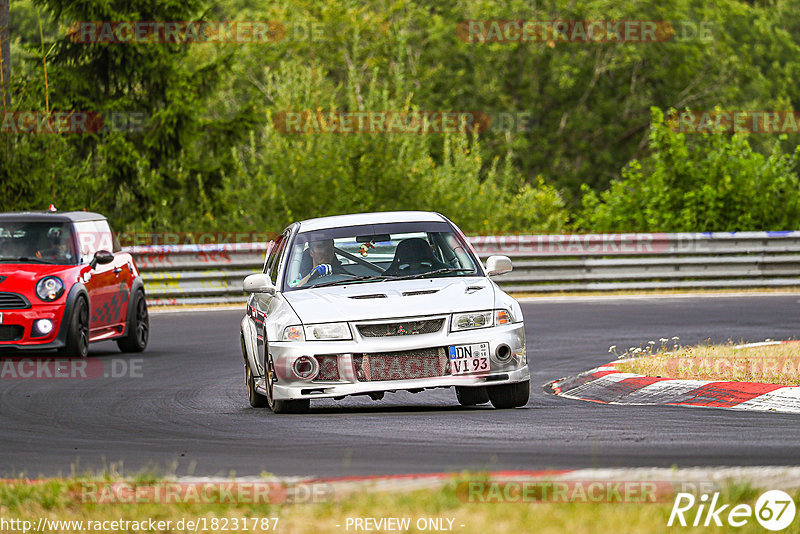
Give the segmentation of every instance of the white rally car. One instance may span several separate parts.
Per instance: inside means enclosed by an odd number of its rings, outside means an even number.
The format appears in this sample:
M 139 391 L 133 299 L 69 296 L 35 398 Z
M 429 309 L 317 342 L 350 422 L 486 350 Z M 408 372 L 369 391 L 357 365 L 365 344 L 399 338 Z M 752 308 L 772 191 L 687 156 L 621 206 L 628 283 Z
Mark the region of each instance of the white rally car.
M 247 276 L 243 285 L 249 294 L 246 316 L 241 320 L 241 341 L 249 403 L 255 407 L 270 407 L 275 413 L 307 411 L 311 399 L 366 395 L 379 400 L 387 392 L 455 387 L 457 399 L 463 406 L 491 402 L 495 408 L 522 407 L 528 402 L 530 375 L 526 356 L 523 318 L 519 304 L 489 278 L 512 270 L 511 260 L 504 256 L 488 257 L 485 268 L 460 230 L 442 214 L 425 212 L 386 212 L 337 216 L 307 220 L 290 225 L 270 246 L 262 273 Z

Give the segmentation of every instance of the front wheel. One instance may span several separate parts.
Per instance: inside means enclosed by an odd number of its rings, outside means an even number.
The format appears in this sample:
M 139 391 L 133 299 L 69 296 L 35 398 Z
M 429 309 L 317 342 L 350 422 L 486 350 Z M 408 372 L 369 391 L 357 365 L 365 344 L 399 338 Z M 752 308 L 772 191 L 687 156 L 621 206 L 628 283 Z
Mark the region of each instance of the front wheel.
M 310 406 L 310 399 L 288 400 L 276 400 L 273 396 L 273 390 L 272 377 L 273 369 L 271 363 L 268 366 L 265 378 L 266 383 L 267 397 L 268 405 L 273 412 L 277 414 L 290 413 L 304 413 L 308 411 Z
M 244 364 L 245 368 L 245 379 L 249 402 L 252 407 L 261 408 L 269 406 L 268 398 L 262 395 L 256 390 L 255 383 L 255 379 L 250 368 L 249 362 Z
M 456 386 L 455 389 L 458 402 L 463 406 L 473 406 L 489 402 L 490 400 L 486 387 L 476 387 Z
M 527 380 L 523 382 L 487 387 L 489 398 L 493 406 L 498 409 L 505 409 L 525 406 L 529 399 L 530 382 Z
M 69 321 L 65 346 L 59 352 L 65 356 L 85 358 L 88 354 L 89 348 L 89 313 L 87 301 L 84 298 L 80 297 L 75 300 L 75 307 L 72 312 L 71 317 L 67 319 Z
M 132 316 L 127 318 L 127 331 L 125 336 L 117 340 L 117 344 L 121 352 L 132 353 L 144 351 L 147 345 L 149 337 L 149 316 L 145 296 L 143 291 L 137 290 L 134 296 L 134 300 L 132 308 Z

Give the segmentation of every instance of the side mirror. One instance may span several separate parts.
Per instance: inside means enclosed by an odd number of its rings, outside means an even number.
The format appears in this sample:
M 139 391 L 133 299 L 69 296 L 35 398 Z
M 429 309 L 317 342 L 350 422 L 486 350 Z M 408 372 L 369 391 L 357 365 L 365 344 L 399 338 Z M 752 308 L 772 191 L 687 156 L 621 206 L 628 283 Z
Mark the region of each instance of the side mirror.
M 114 259 L 114 255 L 112 253 L 105 250 L 98 250 L 94 255 L 90 263 L 91 268 L 94 269 L 96 268 L 98 264 L 103 265 L 111 263 Z
M 243 284 L 245 292 L 252 293 L 265 293 L 275 295 L 276 289 L 268 275 L 261 273 L 253 274 L 246 277 Z
M 513 267 L 511 260 L 506 256 L 490 256 L 486 262 L 486 268 L 488 276 L 494 276 L 510 272 L 512 271 Z

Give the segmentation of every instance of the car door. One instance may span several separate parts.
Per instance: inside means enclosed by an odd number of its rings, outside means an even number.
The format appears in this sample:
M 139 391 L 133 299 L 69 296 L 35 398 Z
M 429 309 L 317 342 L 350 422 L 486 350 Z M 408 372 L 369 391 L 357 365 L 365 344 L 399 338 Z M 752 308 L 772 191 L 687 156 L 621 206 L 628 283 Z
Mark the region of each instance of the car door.
M 120 300 L 120 284 L 125 268 L 120 265 L 115 257 L 114 261 L 105 265 L 99 264 L 94 267 L 83 280 L 89 296 L 90 322 L 90 338 L 107 333 L 112 326 L 118 323 L 122 304 Z M 110 229 L 106 221 L 80 221 L 75 223 L 81 249 L 81 262 L 87 264 L 91 262 L 96 252 L 100 250 L 112 251 L 114 247 Z
M 257 345 L 259 364 L 263 366 L 266 360 L 267 344 L 268 342 L 265 323 L 269 315 L 274 309 L 276 296 L 262 293 L 263 294 L 256 294 L 253 299 L 253 317 L 258 329 Z M 269 275 L 271 280 L 278 290 L 278 274 L 280 271 L 281 260 L 289 240 L 289 231 L 287 230 L 276 239 L 267 258 L 263 272 Z

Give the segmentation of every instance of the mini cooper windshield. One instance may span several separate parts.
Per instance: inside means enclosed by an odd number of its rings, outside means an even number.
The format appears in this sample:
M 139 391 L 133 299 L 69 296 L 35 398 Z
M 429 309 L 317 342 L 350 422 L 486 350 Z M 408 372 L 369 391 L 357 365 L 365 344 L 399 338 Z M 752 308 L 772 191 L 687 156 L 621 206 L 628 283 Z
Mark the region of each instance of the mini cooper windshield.
M 327 229 L 298 233 L 290 250 L 285 277 L 284 291 L 351 283 L 446 276 L 471 276 L 480 275 L 476 261 L 463 238 L 447 222 L 414 222 L 353 226 Z
M 40 222 L 0 221 L 0 262 L 25 263 L 47 263 L 63 265 L 72 265 L 77 264 L 78 258 L 74 236 L 70 224 L 59 222 Z

